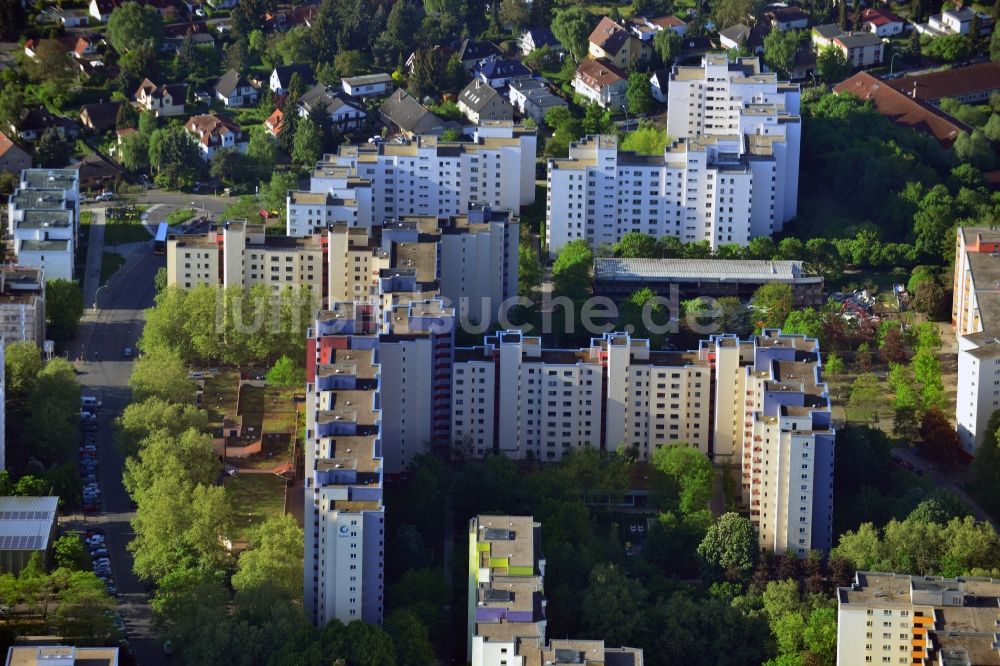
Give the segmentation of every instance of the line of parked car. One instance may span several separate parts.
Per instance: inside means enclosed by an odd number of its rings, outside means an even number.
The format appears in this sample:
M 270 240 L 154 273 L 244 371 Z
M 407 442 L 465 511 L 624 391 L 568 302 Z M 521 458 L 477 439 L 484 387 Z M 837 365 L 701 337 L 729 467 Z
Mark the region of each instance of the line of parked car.
M 82 396 L 80 414 L 81 441 L 79 450 L 81 479 L 83 483 L 82 495 L 84 512 L 99 512 L 101 508 L 100 504 L 101 492 L 97 477 L 98 470 L 97 447 L 97 431 L 98 427 L 97 412 L 101 405 L 100 400 L 93 396 Z

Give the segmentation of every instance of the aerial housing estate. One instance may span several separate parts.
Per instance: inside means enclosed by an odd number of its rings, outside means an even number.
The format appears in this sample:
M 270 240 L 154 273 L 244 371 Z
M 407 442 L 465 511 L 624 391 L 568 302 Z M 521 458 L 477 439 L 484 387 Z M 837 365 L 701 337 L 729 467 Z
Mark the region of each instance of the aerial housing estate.
M 59 279 L 73 280 L 74 275 L 74 252 L 78 237 L 80 196 L 79 189 L 79 172 L 74 169 L 35 169 L 22 170 L 16 187 L 8 202 L 8 234 L 18 264 L 41 269 L 46 280 Z
M 624 234 L 635 231 L 657 236 L 674 236 L 686 242 L 708 241 L 712 248 L 725 244 L 745 245 L 754 237 L 771 235 L 796 214 L 800 141 L 799 85 L 780 81 L 775 74 L 762 71 L 759 58 L 742 58 L 732 63 L 724 52 L 705 55 L 700 66 L 675 66 L 669 78 L 667 134 L 673 141 L 661 155 L 641 155 L 620 149 L 615 136 L 590 136 L 570 146 L 568 159 L 549 159 L 546 237 L 550 253 L 557 253 L 568 241 L 585 240 L 594 248 L 615 242 Z
M 1000 292 L 996 289 L 1000 281 L 1000 231 L 992 228 L 974 227 L 959 227 L 957 231 L 954 269 L 952 323 L 958 339 L 958 372 L 956 406 L 956 425 L 962 452 L 972 458 L 987 433 L 987 425 L 994 412 L 1000 409 L 1000 310 Z
M 602 640 L 554 639 L 546 641 L 546 601 L 544 597 L 545 562 L 540 548 L 540 525 L 530 516 L 503 516 L 482 515 L 471 518 L 469 526 L 469 567 L 467 659 L 471 666 L 546 666 L 643 666 L 642 649 L 623 647 L 607 648 Z

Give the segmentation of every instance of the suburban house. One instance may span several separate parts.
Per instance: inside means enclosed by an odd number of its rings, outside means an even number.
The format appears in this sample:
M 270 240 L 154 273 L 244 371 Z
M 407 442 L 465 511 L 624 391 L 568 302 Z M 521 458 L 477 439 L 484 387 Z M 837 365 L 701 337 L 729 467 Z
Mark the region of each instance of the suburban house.
M 565 100 L 554 94 L 544 82 L 531 78 L 522 78 L 512 81 L 508 89 L 508 96 L 511 103 L 516 110 L 524 116 L 530 118 L 539 124 L 543 123 L 548 110 L 552 108 L 567 108 L 568 106 Z
M 67 28 L 88 26 L 90 17 L 89 10 L 71 9 L 63 9 L 56 7 L 51 7 L 44 11 Z
M 654 72 L 650 78 L 651 94 L 659 103 L 666 103 L 670 76 L 670 69 L 666 68 L 662 68 Z
M 532 73 L 527 67 L 517 60 L 503 59 L 495 55 L 488 57 L 477 64 L 475 68 L 475 73 L 478 79 L 494 88 L 503 88 L 512 80 L 523 77 L 530 77 Z
M 871 101 L 878 112 L 895 124 L 928 134 L 937 140 L 944 149 L 951 148 L 961 131 L 972 132 L 970 127 L 946 114 L 930 104 L 913 98 L 888 85 L 889 81 L 883 81 L 865 72 L 859 72 L 835 86 L 833 90 L 836 94 L 850 94 L 864 101 Z
M 783 31 L 804 29 L 808 27 L 809 17 L 800 7 L 776 7 L 765 13 L 765 17 L 770 23 L 773 28 Z
M 439 58 L 441 62 L 447 62 L 453 53 L 453 49 L 445 46 L 436 45 L 424 53 L 433 53 L 435 58 Z M 416 51 L 413 51 L 408 57 L 404 64 L 405 71 L 409 74 L 413 74 L 413 69 L 416 59 Z M 465 70 L 470 71 L 477 61 L 473 61 Z
M 246 136 L 236 125 L 215 115 L 198 115 L 190 118 L 185 124 L 185 128 L 194 138 L 198 145 L 202 158 L 208 162 L 217 150 L 228 148 L 233 148 L 242 153 L 246 151 L 248 144 Z
M 286 95 L 293 75 L 298 74 L 303 84 L 303 91 L 315 84 L 315 75 L 312 66 L 305 64 L 294 64 L 275 67 L 272 71 L 269 80 L 269 87 L 272 92 L 277 95 Z
M 179 52 L 185 39 L 189 37 L 194 47 L 205 46 L 214 47 L 216 44 L 215 39 L 209 32 L 193 32 L 185 35 L 174 37 L 166 37 L 161 44 L 161 51 L 168 53 L 175 53 Z
M 833 39 L 833 44 L 843 52 L 849 65 L 855 69 L 879 65 L 883 62 L 884 45 L 881 39 L 870 32 L 851 32 L 839 35 Z
M 32 164 L 32 154 L 15 142 L 2 132 L 0 132 L 0 172 L 7 171 L 19 176 L 21 169 L 31 168 Z
M 477 124 L 485 120 L 500 120 L 509 121 L 513 119 L 513 107 L 497 90 L 485 82 L 477 78 L 468 84 L 461 92 L 458 97 L 458 108 L 472 123 Z
M 603 17 L 589 37 L 588 54 L 592 60 L 605 60 L 619 69 L 626 70 L 637 62 L 647 60 L 652 52 L 651 42 L 646 42 L 634 36 L 631 31 L 620 25 L 607 17 Z
M 944 70 L 905 76 L 887 81 L 886 84 L 914 99 L 929 103 L 938 107 L 942 99 L 952 99 L 965 104 L 980 104 L 989 100 L 994 92 L 1000 91 L 1000 63 L 988 62 Z
M 39 40 L 29 39 L 24 42 L 23 49 L 26 56 L 33 59 L 36 57 L 36 51 L 42 43 L 56 42 L 65 50 L 67 54 L 78 60 L 96 54 L 96 49 L 92 41 L 86 37 L 78 36 L 67 36 L 59 38 Z
M 123 171 L 121 167 L 100 155 L 96 153 L 90 153 L 75 163 L 70 167 L 79 171 L 80 190 L 104 190 L 112 188 L 123 179 Z
M 267 132 L 273 136 L 277 137 L 281 132 L 284 121 L 284 114 L 280 109 L 276 109 L 265 121 L 264 126 Z
M 758 23 L 752 28 L 743 24 L 737 24 L 719 32 L 720 45 L 727 50 L 745 48 L 752 54 L 761 54 L 763 50 L 763 41 L 772 28 L 770 23 L 763 21 Z
M 171 84 L 159 86 L 148 79 L 144 79 L 135 93 L 134 97 L 136 102 L 141 109 L 152 113 L 158 117 L 163 116 L 170 116 L 183 114 L 187 93 L 187 85 L 183 83 Z
M 817 50 L 821 50 L 833 44 L 834 39 L 845 33 L 836 23 L 829 23 L 812 27 L 811 33 L 811 41 Z
M 581 95 L 595 102 L 603 108 L 612 108 L 616 110 L 624 104 L 627 84 L 627 75 L 625 71 L 606 61 L 596 60 L 584 60 L 579 66 L 574 77 L 572 84 L 574 90 Z
M 78 135 L 78 126 L 71 119 L 51 114 L 44 106 L 37 106 L 22 112 L 21 118 L 17 126 L 10 125 L 9 128 L 15 137 L 24 141 L 36 141 L 48 128 L 56 131 L 60 136 L 74 138 Z
M 860 13 L 856 22 L 857 25 L 881 38 L 888 37 L 903 34 L 905 26 L 905 21 L 895 14 L 885 9 L 867 8 Z
M 933 37 L 952 35 L 961 35 L 968 34 L 972 26 L 973 18 L 978 15 L 973 9 L 966 7 L 959 10 L 952 9 L 944 11 L 940 14 L 930 16 L 926 24 L 914 24 L 914 28 L 920 33 Z M 988 35 L 992 30 L 992 21 L 988 16 L 979 14 L 978 18 L 980 35 Z
M 373 74 L 363 75 L 343 78 L 341 84 L 343 92 L 352 97 L 365 97 L 374 96 L 378 97 L 390 94 L 393 90 L 395 86 L 391 75 L 387 73 L 377 73 Z
M 522 54 L 526 55 L 535 50 L 547 46 L 556 51 L 562 51 L 562 46 L 549 28 L 533 28 L 525 31 L 521 36 L 519 40 L 519 47 Z
M 227 108 L 239 108 L 256 104 L 258 94 L 256 89 L 234 69 L 230 69 L 219 78 L 215 86 L 215 91 L 217 99 L 221 100 Z
M 306 117 L 316 109 L 323 109 L 329 117 L 333 126 L 340 130 L 359 128 L 368 114 L 351 98 L 339 91 L 334 91 L 321 84 L 317 84 L 308 91 L 302 94 L 296 103 L 300 117 Z
M 430 134 L 439 135 L 451 127 L 457 127 L 456 123 L 443 120 L 431 112 L 403 89 L 398 89 L 383 102 L 379 110 L 380 120 L 392 130 L 411 138 L 419 134 Z
M 123 3 L 121 0 L 91 0 L 89 7 L 89 14 L 96 20 L 102 22 L 106 22 L 112 11 Z
M 479 40 L 465 39 L 462 44 L 458 53 L 463 66 L 467 71 L 471 71 L 479 61 L 491 56 L 500 56 L 500 49 L 492 42 L 484 40 Z
M 631 22 L 633 26 L 643 24 L 651 27 L 657 32 L 665 30 L 671 30 L 682 36 L 686 35 L 687 29 L 687 23 L 681 19 L 674 15 L 667 15 L 656 17 L 632 17 Z
M 117 119 L 117 114 L 123 102 L 102 102 L 100 103 L 88 104 L 81 106 L 80 117 L 81 124 L 89 129 L 100 132 L 115 128 Z

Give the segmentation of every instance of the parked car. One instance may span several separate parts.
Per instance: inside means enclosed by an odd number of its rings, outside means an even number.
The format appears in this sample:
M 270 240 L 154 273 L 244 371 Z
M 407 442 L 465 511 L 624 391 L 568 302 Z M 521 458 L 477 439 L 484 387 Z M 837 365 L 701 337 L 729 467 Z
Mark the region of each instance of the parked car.
M 125 347 L 123 352 L 125 358 L 131 358 L 133 353 L 133 351 L 131 347 Z

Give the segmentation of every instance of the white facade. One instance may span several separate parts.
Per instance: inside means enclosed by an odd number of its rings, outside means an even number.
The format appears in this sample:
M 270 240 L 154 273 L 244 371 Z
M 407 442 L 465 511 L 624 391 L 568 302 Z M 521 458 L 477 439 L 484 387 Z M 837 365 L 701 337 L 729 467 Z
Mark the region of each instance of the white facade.
M 6 461 L 5 456 L 6 450 L 5 427 L 6 414 L 5 385 L 5 367 L 0 369 L 0 470 L 6 470 Z M 5 358 L 5 351 L 6 341 L 4 337 L 0 336 L 0 358 Z
M 986 577 L 963 576 L 955 578 L 858 571 L 851 586 L 837 588 L 838 611 L 837 628 L 837 666 L 861 664 L 996 664 L 1000 659 L 996 636 L 1000 581 Z
M 982 444 L 990 418 L 1000 407 L 1000 294 L 995 290 L 1000 277 L 1000 234 L 991 228 L 960 227 L 957 231 L 954 269 L 952 323 L 956 331 L 958 346 L 958 371 L 956 405 L 956 425 L 962 452 L 970 457 L 975 455 L 977 447 Z
M 45 280 L 60 279 L 73 280 L 74 254 L 79 222 L 79 171 L 71 169 L 26 169 L 21 172 L 18 187 L 8 200 L 8 233 L 19 265 L 42 269 Z
M 640 459 L 647 460 L 659 446 L 683 443 L 697 448 L 718 461 L 738 462 L 745 502 L 758 529 L 761 549 L 804 556 L 811 550 L 831 548 L 834 431 L 831 427 L 828 394 L 821 378 L 816 340 L 771 331 L 742 342 L 731 336 L 717 336 L 703 342 L 696 352 L 651 351 L 647 340 L 631 339 L 626 333 L 609 333 L 582 350 L 543 350 L 538 338 L 526 337 L 517 331 L 505 331 L 487 339 L 483 347 L 457 350 L 453 369 L 452 434 L 455 448 L 469 458 L 499 454 L 518 460 L 556 461 L 584 445 L 612 452 L 622 446 L 634 446 Z
M 472 142 L 445 143 L 432 136 L 418 136 L 412 141 L 344 146 L 337 155 L 328 156 L 321 168 L 348 167 L 342 176 L 369 182 L 371 187 L 372 223 L 379 224 L 384 220 L 413 215 L 428 215 L 442 217 L 464 214 L 473 202 L 514 211 L 534 201 L 535 160 L 537 141 L 535 131 L 515 126 L 509 122 L 482 123 L 477 129 Z M 322 191 L 332 180 L 315 176 L 311 188 Z M 289 233 L 300 232 L 305 228 L 303 224 L 289 222 Z
M 712 247 L 732 243 L 744 246 L 754 237 L 771 235 L 796 214 L 800 136 L 798 86 L 778 82 L 774 74 L 760 74 L 757 59 L 746 59 L 730 66 L 724 54 L 707 55 L 701 67 L 675 67 L 670 79 L 667 134 L 676 141 L 659 157 L 620 152 L 615 136 L 591 137 L 571 145 L 568 158 L 549 160 L 546 234 L 550 253 L 555 253 L 568 242 L 583 238 L 595 248 L 615 242 L 628 231 L 680 238 L 683 242 L 708 241 Z

